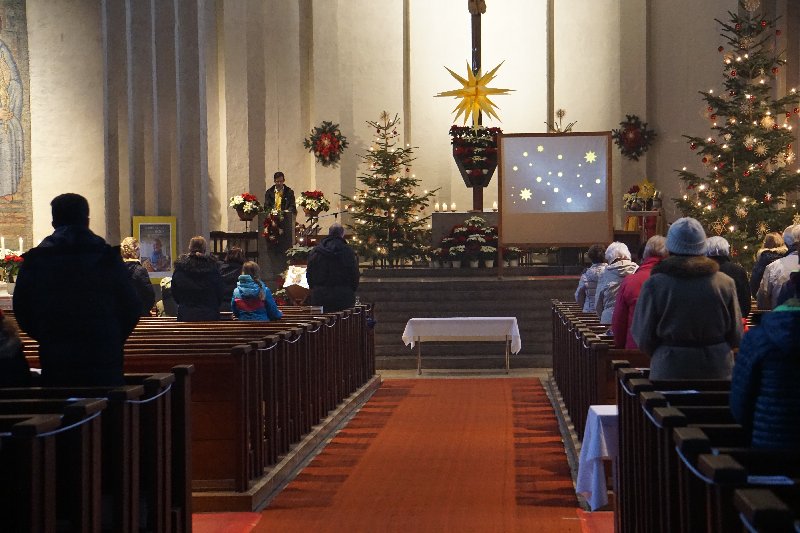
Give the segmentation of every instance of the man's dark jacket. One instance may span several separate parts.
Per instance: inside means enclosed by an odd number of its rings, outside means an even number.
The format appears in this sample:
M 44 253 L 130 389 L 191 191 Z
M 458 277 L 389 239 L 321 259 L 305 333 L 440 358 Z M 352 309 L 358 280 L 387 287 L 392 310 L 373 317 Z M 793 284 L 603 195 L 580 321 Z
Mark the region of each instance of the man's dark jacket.
M 40 344 L 39 350 L 43 386 L 57 386 L 123 385 L 123 343 L 137 324 L 142 305 L 121 258 L 119 247 L 112 247 L 83 225 L 60 226 L 37 247 L 25 253 L 13 298 L 13 306 L 19 326 Z
M 360 276 L 356 254 L 341 237 L 328 236 L 310 251 L 307 269 L 307 279 L 311 290 L 310 301 L 312 305 L 322 306 L 325 312 L 337 311 L 348 308 L 353 307 L 355 303 L 355 291 L 357 290 Z
M 284 184 L 281 203 L 281 211 L 290 211 L 295 214 L 297 214 L 296 200 L 294 191 Z M 275 187 L 274 185 L 266 190 L 264 207 L 268 211 L 275 207 Z
M 749 283 L 747 274 L 744 268 L 737 263 L 732 262 L 730 258 L 726 256 L 711 256 L 710 258 L 716 261 L 720 267 L 720 271 L 732 278 L 735 282 L 737 294 L 737 298 L 740 308 L 742 318 L 747 317 L 751 309 L 751 297 Z
M 171 285 L 172 296 L 178 305 L 177 321 L 207 321 L 220 320 L 219 310 L 224 296 L 223 279 L 218 269 L 217 260 L 210 256 L 193 254 L 182 256 L 175 262 Z

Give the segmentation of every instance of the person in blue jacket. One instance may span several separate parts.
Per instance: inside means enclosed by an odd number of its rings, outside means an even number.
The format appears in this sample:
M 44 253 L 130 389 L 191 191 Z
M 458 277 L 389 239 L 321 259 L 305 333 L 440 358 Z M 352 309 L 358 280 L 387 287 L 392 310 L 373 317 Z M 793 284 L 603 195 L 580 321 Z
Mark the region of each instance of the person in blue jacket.
M 800 379 L 800 300 L 796 291 L 791 298 L 771 312 L 765 314 L 757 327 L 750 329 L 744 337 L 740 347 L 733 371 L 730 399 L 731 410 L 735 418 L 751 435 L 751 444 L 754 448 L 783 449 L 797 450 L 800 446 L 800 389 L 797 385 Z M 800 273 L 793 273 L 791 278 L 796 289 Z
M 282 318 L 282 313 L 278 308 L 270 291 L 260 278 L 260 269 L 257 263 L 250 261 L 243 263 L 242 272 L 238 279 L 237 286 L 233 291 L 231 302 L 231 309 L 234 317 L 240 320 L 261 320 L 265 321 L 276 320 Z

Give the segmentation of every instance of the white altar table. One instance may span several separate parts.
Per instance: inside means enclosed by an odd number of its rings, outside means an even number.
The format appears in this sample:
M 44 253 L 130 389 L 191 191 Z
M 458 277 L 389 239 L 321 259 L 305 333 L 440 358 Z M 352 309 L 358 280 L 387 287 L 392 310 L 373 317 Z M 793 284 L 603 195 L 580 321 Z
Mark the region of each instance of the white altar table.
M 521 340 L 516 317 L 453 317 L 451 318 L 413 318 L 408 321 L 402 336 L 403 342 L 413 348 L 416 342 L 418 347 L 417 356 L 418 374 L 421 374 L 421 346 L 423 341 L 505 341 L 505 364 L 507 374 L 509 369 L 509 352 L 516 354 L 521 350 Z
M 589 409 L 581 448 L 576 485 L 576 493 L 584 495 L 592 511 L 608 504 L 608 500 L 605 469 L 603 463 L 603 459 L 611 459 L 613 476 L 616 476 L 616 465 L 618 454 L 618 413 L 616 405 L 592 405 Z

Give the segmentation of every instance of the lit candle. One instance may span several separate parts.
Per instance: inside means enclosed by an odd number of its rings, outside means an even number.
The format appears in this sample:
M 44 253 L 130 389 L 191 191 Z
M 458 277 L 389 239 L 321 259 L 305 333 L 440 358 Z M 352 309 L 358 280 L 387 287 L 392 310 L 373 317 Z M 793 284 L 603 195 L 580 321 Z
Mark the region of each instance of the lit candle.
M 494 212 L 498 210 L 498 202 L 496 201 L 494 201 L 492 207 Z
M 21 253 L 23 250 L 23 238 L 21 237 L 19 237 L 19 252 Z
M 435 212 L 439 212 L 440 208 L 440 206 L 439 202 L 436 202 L 434 206 L 434 208 Z
M 457 203 L 453 202 L 450 207 L 452 212 L 455 212 L 456 210 L 456 204 Z

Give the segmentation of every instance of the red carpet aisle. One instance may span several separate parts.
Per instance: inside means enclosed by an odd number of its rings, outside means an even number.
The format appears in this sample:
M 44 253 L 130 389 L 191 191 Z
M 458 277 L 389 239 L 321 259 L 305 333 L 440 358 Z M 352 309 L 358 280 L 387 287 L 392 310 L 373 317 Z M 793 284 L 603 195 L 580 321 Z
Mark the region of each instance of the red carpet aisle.
M 553 410 L 538 379 L 387 380 L 353 420 L 268 507 L 253 532 L 372 532 L 379 531 L 416 532 L 581 532 L 572 482 Z

